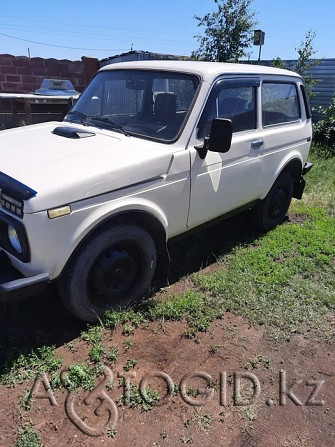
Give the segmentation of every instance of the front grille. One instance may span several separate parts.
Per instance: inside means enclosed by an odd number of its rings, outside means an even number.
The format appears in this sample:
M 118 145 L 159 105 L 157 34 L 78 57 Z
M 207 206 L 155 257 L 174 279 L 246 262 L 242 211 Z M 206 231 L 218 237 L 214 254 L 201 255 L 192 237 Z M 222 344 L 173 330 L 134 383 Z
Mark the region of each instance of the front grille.
M 5 193 L 2 190 L 0 199 L 1 201 L 1 206 L 7 210 L 22 218 L 23 216 L 23 201 L 21 201 L 9 196 Z

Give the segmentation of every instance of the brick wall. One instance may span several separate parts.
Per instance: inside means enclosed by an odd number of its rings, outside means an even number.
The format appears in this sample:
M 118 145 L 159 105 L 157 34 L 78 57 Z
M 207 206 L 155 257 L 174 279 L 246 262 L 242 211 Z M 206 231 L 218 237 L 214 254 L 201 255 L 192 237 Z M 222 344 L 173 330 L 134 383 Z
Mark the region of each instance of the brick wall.
M 0 57 L 0 92 L 13 93 L 29 93 L 33 92 L 40 87 L 42 80 L 46 78 L 55 79 L 70 79 L 76 90 L 81 92 L 90 80 L 91 73 L 87 76 L 85 68 L 95 64 L 97 72 L 99 67 L 98 60 L 83 57 L 81 61 L 59 60 L 54 59 L 32 58 L 21 56 L 18 57 L 3 53 Z
M 59 60 L 54 59 L 32 58 L 21 56 L 15 56 L 3 53 L 0 57 L 0 93 L 32 93 L 41 86 L 43 79 L 67 79 L 71 81 L 77 91 L 82 92 L 99 67 L 99 59 L 82 57 L 81 61 Z M 11 100 L 7 99 L 0 99 L 0 113 L 9 113 L 11 110 Z M 18 104 L 18 112 L 24 112 L 24 104 Z M 53 107 L 57 112 L 57 105 Z

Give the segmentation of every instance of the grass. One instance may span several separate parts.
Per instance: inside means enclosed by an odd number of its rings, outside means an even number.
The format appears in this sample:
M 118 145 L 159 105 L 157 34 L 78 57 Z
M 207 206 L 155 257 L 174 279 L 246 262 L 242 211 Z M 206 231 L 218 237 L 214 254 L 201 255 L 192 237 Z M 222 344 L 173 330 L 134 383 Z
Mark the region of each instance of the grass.
M 191 426 L 195 427 L 198 431 L 208 431 L 208 430 L 212 424 L 212 416 L 210 413 L 206 412 L 200 408 L 201 409 L 195 409 L 193 414 L 191 418 L 187 421 L 185 425 L 188 427 Z
M 128 359 L 126 362 L 125 366 L 123 368 L 124 371 L 127 372 L 134 368 L 136 366 L 137 362 L 137 360 L 135 359 Z
M 108 355 L 108 360 L 113 363 L 116 363 L 118 359 L 119 355 L 119 350 L 117 346 L 114 346 L 110 348 Z
M 66 372 L 62 377 L 62 381 L 64 386 L 71 391 L 81 388 L 88 390 L 92 390 L 95 385 L 95 379 L 102 371 L 98 368 L 92 368 L 85 364 L 86 363 L 78 362 L 80 363 L 70 364 Z
M 322 208 L 327 210 L 329 214 L 333 217 L 335 216 L 335 158 L 328 155 L 319 148 L 312 148 L 308 159 L 315 164 L 306 178 L 306 188 L 303 201 L 309 205 L 309 206 Z
M 261 355 L 255 355 L 255 356 L 249 359 L 243 364 L 241 366 L 245 369 L 251 372 L 259 366 L 261 366 L 266 369 L 270 369 L 270 360 L 268 357 Z
M 21 353 L 16 360 L 12 361 L 10 356 L 5 360 L 4 371 L 0 378 L 0 383 L 9 387 L 13 387 L 18 384 L 21 384 L 26 381 L 34 379 L 38 373 L 47 372 L 52 373 L 58 370 L 62 364 L 62 359 L 54 355 L 55 346 L 44 346 L 25 354 Z M 15 352 L 14 351 L 10 354 L 14 356 Z
M 128 407 L 133 408 L 140 407 L 144 411 L 148 411 L 152 409 L 155 404 L 159 402 L 160 398 L 159 393 L 155 390 L 146 387 L 146 399 L 143 395 L 138 387 L 131 383 L 130 382 L 129 389 L 129 398 Z M 118 399 L 118 406 L 122 406 L 125 402 L 124 401 L 124 394 Z
M 210 298 L 214 298 L 227 310 L 246 317 L 253 324 L 262 324 L 274 328 L 274 332 L 288 338 L 294 333 L 305 333 L 312 328 L 319 329 L 326 333 L 329 328 L 325 328 L 322 316 L 335 307 L 335 220 L 324 210 L 316 209 L 305 204 L 301 204 L 294 208 L 295 212 L 307 215 L 307 220 L 301 225 L 286 223 L 270 232 L 261 236 L 252 242 L 237 246 L 228 254 L 222 256 L 226 268 L 209 275 L 198 273 L 191 276 L 196 288 Z
M 18 436 L 16 440 L 14 445 L 11 447 L 43 447 L 43 444 L 41 444 L 39 434 L 34 427 L 34 425 L 31 422 L 24 424 L 22 428 L 20 430 L 19 428 Z

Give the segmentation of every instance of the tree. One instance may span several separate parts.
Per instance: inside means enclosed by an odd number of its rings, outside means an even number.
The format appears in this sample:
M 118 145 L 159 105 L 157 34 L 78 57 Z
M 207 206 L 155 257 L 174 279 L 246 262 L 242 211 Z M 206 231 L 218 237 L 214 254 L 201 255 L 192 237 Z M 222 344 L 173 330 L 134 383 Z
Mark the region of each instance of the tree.
M 311 58 L 315 55 L 317 51 L 315 50 L 313 45 L 316 34 L 314 31 L 310 30 L 306 34 L 304 39 L 301 43 L 300 46 L 295 48 L 298 54 L 297 62 L 293 65 L 292 70 L 298 73 L 303 78 L 306 85 L 307 92 L 309 97 L 316 95 L 312 91 L 312 86 L 321 81 L 317 79 L 313 79 L 310 73 L 310 69 L 319 64 L 319 61 Z M 281 58 L 277 57 L 271 61 L 271 66 L 279 68 L 287 69 L 288 68 L 285 62 Z
M 305 36 L 305 40 L 301 42 L 300 47 L 294 49 L 298 52 L 299 56 L 297 62 L 294 67 L 294 71 L 295 71 L 303 77 L 309 96 L 313 96 L 312 88 L 315 83 L 319 82 L 318 80 L 312 79 L 312 76 L 309 71 L 310 69 L 319 64 L 319 61 L 311 58 L 318 52 L 314 49 L 313 42 L 316 35 L 315 31 L 309 30 Z
M 222 62 L 237 62 L 241 57 L 246 56 L 246 49 L 252 44 L 252 31 L 256 23 L 254 20 L 255 12 L 250 11 L 250 6 L 254 0 L 214 0 L 217 6 L 217 10 L 211 13 L 207 13 L 204 17 L 194 16 L 198 23 L 198 27 L 205 27 L 204 35 L 199 35 L 195 36 L 199 44 L 198 50 L 194 51 L 191 57 L 198 60 Z
M 287 69 L 287 66 L 285 62 L 279 57 L 272 59 L 271 64 L 272 68 L 273 67 L 284 69 Z

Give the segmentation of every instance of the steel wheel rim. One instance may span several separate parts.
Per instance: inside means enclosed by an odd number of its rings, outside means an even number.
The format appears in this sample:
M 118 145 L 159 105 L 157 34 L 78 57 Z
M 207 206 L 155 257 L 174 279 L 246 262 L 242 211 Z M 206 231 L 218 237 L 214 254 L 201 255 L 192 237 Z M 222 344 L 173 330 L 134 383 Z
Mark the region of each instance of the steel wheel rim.
M 269 216 L 271 219 L 275 219 L 279 217 L 286 212 L 287 197 L 287 192 L 285 187 L 283 186 L 279 186 L 274 192 L 271 198 L 269 205 Z
M 132 242 L 124 242 L 113 245 L 100 254 L 93 263 L 88 274 L 87 287 L 88 295 L 92 304 L 99 306 L 106 307 L 122 300 L 130 300 L 132 291 L 140 278 L 142 271 L 141 253 L 136 243 Z

